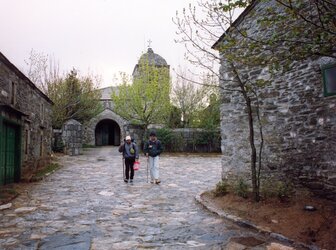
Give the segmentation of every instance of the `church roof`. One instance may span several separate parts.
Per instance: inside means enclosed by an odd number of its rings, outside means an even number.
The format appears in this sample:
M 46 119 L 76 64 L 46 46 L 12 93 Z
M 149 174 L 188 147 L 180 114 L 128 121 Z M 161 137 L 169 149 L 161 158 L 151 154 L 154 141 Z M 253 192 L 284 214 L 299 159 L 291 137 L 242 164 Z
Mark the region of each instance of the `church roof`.
M 138 62 L 135 66 L 132 75 L 134 76 L 138 75 L 139 72 L 138 71 L 141 64 L 147 64 L 147 63 L 152 66 L 160 67 L 164 67 L 169 69 L 169 66 L 166 61 L 163 57 L 155 53 L 154 53 L 153 49 L 149 47 L 146 53 L 142 54 Z
M 165 59 L 159 55 L 155 53 L 154 52 L 152 48 L 148 48 L 147 52 L 143 54 L 140 58 L 138 62 L 138 64 L 141 64 L 143 62 L 147 62 L 147 60 L 150 65 L 161 66 L 166 66 L 168 65 Z

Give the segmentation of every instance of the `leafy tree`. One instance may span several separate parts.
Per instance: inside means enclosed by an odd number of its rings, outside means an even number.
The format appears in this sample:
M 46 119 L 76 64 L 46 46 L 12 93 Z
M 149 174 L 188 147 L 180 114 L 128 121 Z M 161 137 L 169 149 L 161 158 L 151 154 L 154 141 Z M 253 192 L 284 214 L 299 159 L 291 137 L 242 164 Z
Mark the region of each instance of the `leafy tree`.
M 54 102 L 52 116 L 52 126 L 59 129 L 67 119 L 75 119 L 82 123 L 89 120 L 103 110 L 99 101 L 100 93 L 97 89 L 101 80 L 99 76 L 95 76 L 91 74 L 87 74 L 86 76 L 79 76 L 75 69 L 72 70 L 65 76 L 59 72 L 59 66 L 55 59 L 46 54 L 32 50 L 29 57 L 26 61 L 28 68 L 27 76 Z
M 88 76 L 84 77 L 79 77 L 75 69 L 73 69 L 65 78 L 55 82 L 49 83 L 48 88 L 48 95 L 54 103 L 53 108 L 52 122 L 53 126 L 58 128 L 62 126 L 65 121 L 69 119 L 74 119 L 82 123 L 89 120 L 95 116 L 102 111 L 102 107 L 99 101 L 100 93 L 95 86 L 92 78 Z
M 169 97 L 170 91 L 170 84 L 169 69 L 165 67 L 158 67 L 149 63 L 148 61 L 144 60 L 139 63 L 139 74 L 134 77 L 132 85 L 126 81 L 122 82 L 122 84 L 118 86 L 118 90 L 112 93 L 112 99 L 114 103 L 115 111 L 117 113 L 126 119 L 142 126 L 146 129 L 149 124 L 162 123 L 166 123 L 169 115 L 171 106 Z

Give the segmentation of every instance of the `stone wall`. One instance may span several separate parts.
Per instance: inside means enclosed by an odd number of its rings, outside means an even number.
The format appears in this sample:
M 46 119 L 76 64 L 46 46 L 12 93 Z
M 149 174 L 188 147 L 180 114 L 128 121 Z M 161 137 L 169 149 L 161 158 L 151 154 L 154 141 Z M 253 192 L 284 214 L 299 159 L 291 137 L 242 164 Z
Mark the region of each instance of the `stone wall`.
M 77 121 L 73 119 L 72 119 L 65 122 L 62 128 L 62 138 L 64 145 L 64 153 L 65 153 L 72 156 L 81 154 L 82 150 L 82 124 Z
M 1 109 L 0 117 L 5 121 L 13 124 L 19 128 L 21 138 L 20 143 L 21 178 L 28 176 L 39 167 L 48 163 L 51 153 L 51 141 L 52 135 L 51 114 L 52 103 L 49 98 L 42 93 L 36 86 L 5 57 L 0 52 L 0 99 Z
M 270 76 L 267 68 L 257 67 L 245 67 L 239 66 L 240 75 L 253 80 L 260 79 L 270 80 L 271 84 L 259 89 L 261 119 L 264 136 L 264 143 L 262 177 L 267 178 L 271 176 L 290 181 L 296 185 L 308 187 L 318 195 L 336 200 L 336 96 L 324 97 L 323 90 L 321 67 L 336 61 L 325 58 L 308 58 L 301 62 L 293 62 L 288 72 Z M 250 176 L 250 148 L 248 138 L 248 125 L 246 109 L 242 95 L 237 92 L 230 92 L 222 91 L 221 115 L 222 159 L 222 179 L 234 179 L 241 175 Z M 264 6 L 258 5 L 251 14 L 247 14 L 244 19 L 239 25 L 248 25 L 250 34 L 261 34 L 262 32 L 266 35 L 275 31 L 268 27 L 265 31 L 257 25 L 255 17 L 265 15 Z M 221 85 L 225 88 L 238 87 L 234 80 L 229 85 L 226 80 L 233 80 L 233 75 L 229 65 L 225 62 L 225 55 L 221 55 L 222 59 L 220 74 L 222 78 Z M 256 134 L 257 146 L 260 142 L 257 126 Z M 265 4 L 271 5 L 273 1 L 269 1 Z
M 156 131 L 157 137 L 162 143 L 164 147 L 164 152 L 202 153 L 221 153 L 220 140 L 220 133 L 219 129 L 211 132 L 203 129 L 197 128 L 181 128 L 173 129 L 161 128 L 159 129 L 149 129 L 148 132 L 153 130 Z
M 172 132 L 175 138 L 180 138 L 173 142 L 175 144 L 179 144 L 178 148 L 172 149 L 172 151 L 185 152 L 209 153 L 217 153 L 221 152 L 220 143 L 220 130 L 211 133 L 203 129 L 195 128 L 180 128 L 178 129 L 173 129 Z

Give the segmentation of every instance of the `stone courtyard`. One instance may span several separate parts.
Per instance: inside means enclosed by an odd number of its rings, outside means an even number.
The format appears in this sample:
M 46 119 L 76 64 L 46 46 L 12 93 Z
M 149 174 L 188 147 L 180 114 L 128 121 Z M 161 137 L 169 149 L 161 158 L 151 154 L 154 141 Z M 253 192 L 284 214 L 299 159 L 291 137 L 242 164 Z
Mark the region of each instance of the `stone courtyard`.
M 220 155 L 203 156 L 199 155 L 172 155 L 164 154 L 160 160 L 160 167 L 162 184 L 158 185 L 147 183 L 145 158 L 140 158 L 141 168 L 136 173 L 133 184 L 127 184 L 123 182 L 122 168 L 122 161 L 116 147 L 103 147 L 84 150 L 84 155 L 59 157 L 59 162 L 64 166 L 40 182 L 27 185 L 26 192 L 13 200 L 10 208 L 0 211 L 0 249 L 190 249 L 265 249 L 271 240 L 257 232 L 243 228 L 211 213 L 195 200 L 195 196 L 201 192 L 214 187 L 220 179 Z M 253 239 L 254 246 L 244 246 L 239 243 L 244 239 Z

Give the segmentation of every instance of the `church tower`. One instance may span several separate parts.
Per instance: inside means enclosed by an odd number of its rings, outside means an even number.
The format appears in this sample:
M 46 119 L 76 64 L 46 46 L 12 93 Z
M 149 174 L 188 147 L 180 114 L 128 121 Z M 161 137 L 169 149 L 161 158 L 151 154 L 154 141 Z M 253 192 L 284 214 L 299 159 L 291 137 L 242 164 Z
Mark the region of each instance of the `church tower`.
M 152 48 L 149 47 L 146 53 L 142 54 L 138 62 L 135 66 L 132 74 L 133 78 L 134 79 L 141 76 L 143 69 L 142 71 L 142 66 L 148 65 L 146 66 L 154 67 L 158 69 L 162 72 L 164 72 L 169 75 L 170 66 L 169 66 L 164 58 L 154 52 Z

